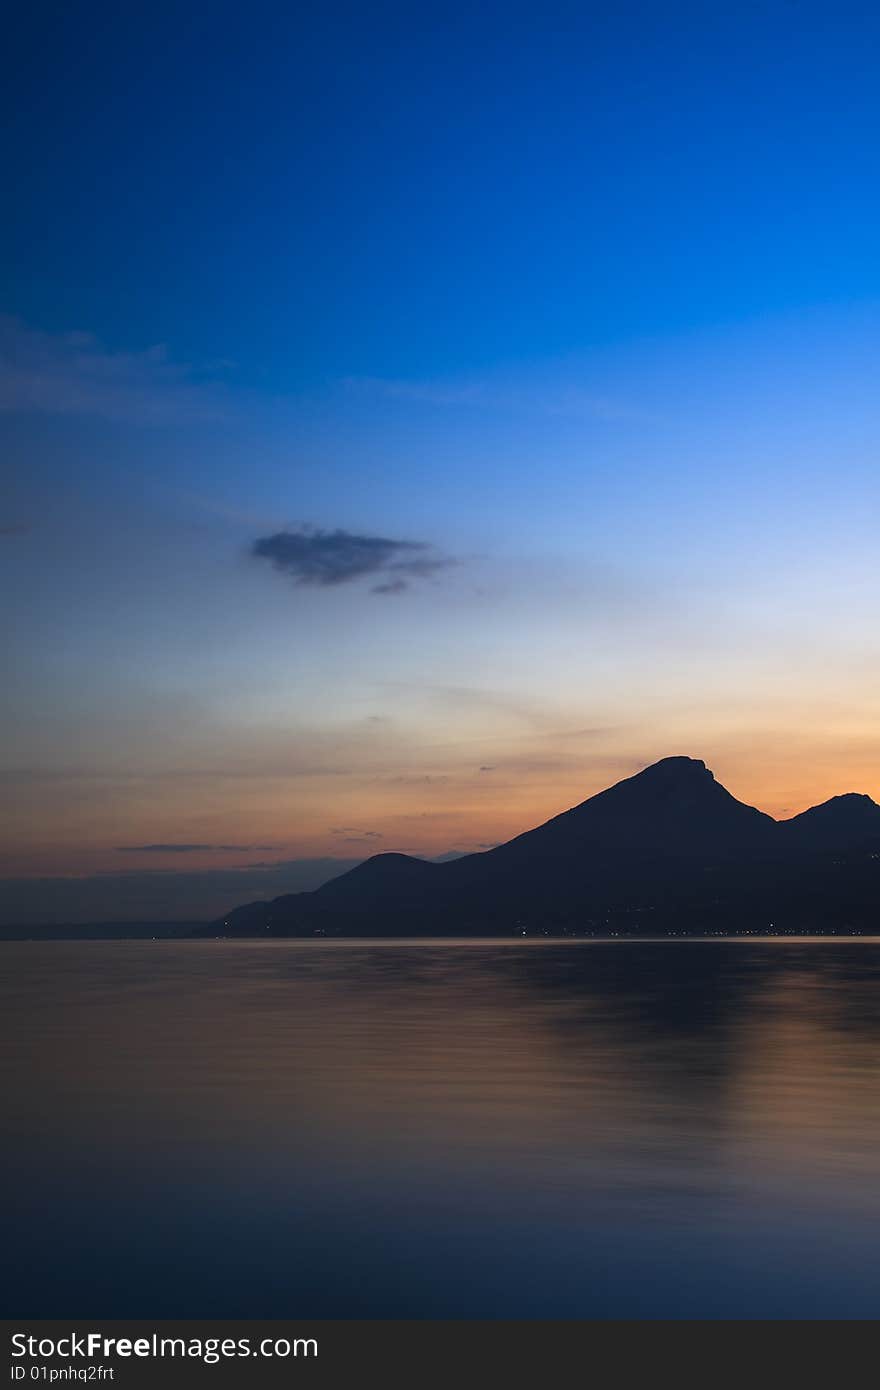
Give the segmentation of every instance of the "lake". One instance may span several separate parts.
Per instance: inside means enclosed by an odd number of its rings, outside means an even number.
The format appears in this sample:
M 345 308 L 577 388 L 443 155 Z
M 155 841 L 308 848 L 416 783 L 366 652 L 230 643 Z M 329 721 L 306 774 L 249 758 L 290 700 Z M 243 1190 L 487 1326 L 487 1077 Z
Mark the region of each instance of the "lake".
M 880 940 L 785 940 L 750 941 L 430 942 L 169 941 L 10 943 L 2 946 L 2 1134 L 6 1199 L 3 1311 L 7 1317 L 670 1318 L 878 1317 L 880 1301 Z

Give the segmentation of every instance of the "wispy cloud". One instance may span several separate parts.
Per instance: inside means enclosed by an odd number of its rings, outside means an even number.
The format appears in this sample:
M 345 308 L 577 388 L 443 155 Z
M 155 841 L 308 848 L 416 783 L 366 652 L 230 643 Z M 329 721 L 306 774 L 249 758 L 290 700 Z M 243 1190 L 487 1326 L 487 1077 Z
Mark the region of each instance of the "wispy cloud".
M 6 538 L 19 537 L 28 534 L 33 528 L 25 523 L 10 523 L 8 524 L 0 525 L 0 538 Z
M 151 844 L 116 847 L 117 852 L 126 853 L 180 854 L 206 852 L 249 853 L 271 851 L 276 847 L 269 845 L 245 845 L 182 843 L 157 843 Z
M 385 838 L 382 833 L 374 830 L 363 830 L 352 827 L 335 827 L 330 830 L 332 835 L 339 838 L 345 843 L 367 843 Z
M 0 411 L 91 416 L 128 423 L 160 425 L 221 418 L 227 411 L 216 382 L 204 377 L 189 365 L 173 363 L 161 344 L 142 352 L 113 352 L 102 345 L 93 335 L 83 332 L 47 333 L 34 329 L 9 316 L 0 316 Z
M 554 382 L 543 379 L 531 379 L 527 376 L 521 379 L 458 380 L 452 379 L 401 379 L 366 377 L 348 377 L 342 383 L 346 390 L 362 396 L 442 409 L 480 409 L 503 413 L 526 413 L 611 423 L 642 417 L 643 413 L 628 402 L 591 388 L 576 379 Z
M 372 592 L 384 595 L 397 594 L 406 590 L 413 579 L 428 579 L 454 563 L 450 558 L 439 554 L 428 543 L 357 534 L 338 529 L 331 531 L 303 526 L 294 530 L 285 530 L 257 539 L 252 543 L 251 552 L 255 557 L 267 560 L 277 571 L 292 579 L 297 586 L 333 587 L 371 577 L 380 581 L 372 586 Z

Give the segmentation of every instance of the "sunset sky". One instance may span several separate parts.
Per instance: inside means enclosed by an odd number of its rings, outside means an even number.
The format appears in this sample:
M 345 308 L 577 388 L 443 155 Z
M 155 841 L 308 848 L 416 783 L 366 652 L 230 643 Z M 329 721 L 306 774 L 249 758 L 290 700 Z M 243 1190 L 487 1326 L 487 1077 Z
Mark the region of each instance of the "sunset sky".
M 490 847 L 669 753 L 702 757 L 734 795 L 781 817 L 844 790 L 880 795 L 880 390 L 880 11 L 860 4 L 632 4 L 300 6 L 257 2 L 180 15 L 178 5 L 31 7 L 12 16 L 2 135 L 8 209 L 1 226 L 0 420 L 5 464 L 0 528 L 4 661 L 0 918 L 39 921 L 215 915 L 243 900 L 315 885 L 348 863 L 385 849 L 435 856 Z

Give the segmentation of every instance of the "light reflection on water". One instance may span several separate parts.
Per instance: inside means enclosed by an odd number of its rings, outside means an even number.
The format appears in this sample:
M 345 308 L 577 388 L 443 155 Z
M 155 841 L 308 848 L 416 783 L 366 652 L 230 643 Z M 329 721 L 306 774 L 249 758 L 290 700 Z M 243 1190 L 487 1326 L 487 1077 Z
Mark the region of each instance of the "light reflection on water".
M 876 1317 L 880 1311 L 880 941 L 500 943 L 130 942 L 3 945 L 3 1142 L 13 1259 L 6 1262 L 5 1310 L 19 1316 Z

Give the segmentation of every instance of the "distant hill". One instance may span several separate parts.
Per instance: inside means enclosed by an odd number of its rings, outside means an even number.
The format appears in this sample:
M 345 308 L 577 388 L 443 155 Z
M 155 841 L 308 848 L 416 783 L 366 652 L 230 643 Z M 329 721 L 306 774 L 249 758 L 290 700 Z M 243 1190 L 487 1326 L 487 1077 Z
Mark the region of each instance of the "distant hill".
M 786 835 L 790 843 L 805 847 L 821 849 L 855 848 L 864 844 L 875 844 L 880 837 L 880 807 L 868 795 L 851 793 L 835 797 L 789 820 L 779 823 L 779 827 Z
M 205 923 L 190 921 L 180 922 L 84 922 L 37 924 L 10 924 L 0 925 L 0 942 L 25 941 L 34 942 L 100 940 L 154 940 L 187 939 L 196 934 L 204 934 Z
M 880 931 L 880 807 L 867 796 L 847 793 L 782 823 L 731 796 L 700 760 L 670 756 L 493 850 L 438 863 L 400 854 L 379 854 L 316 890 L 238 907 L 209 931 L 232 935 L 450 935 L 617 932 L 640 935 L 671 931 Z

